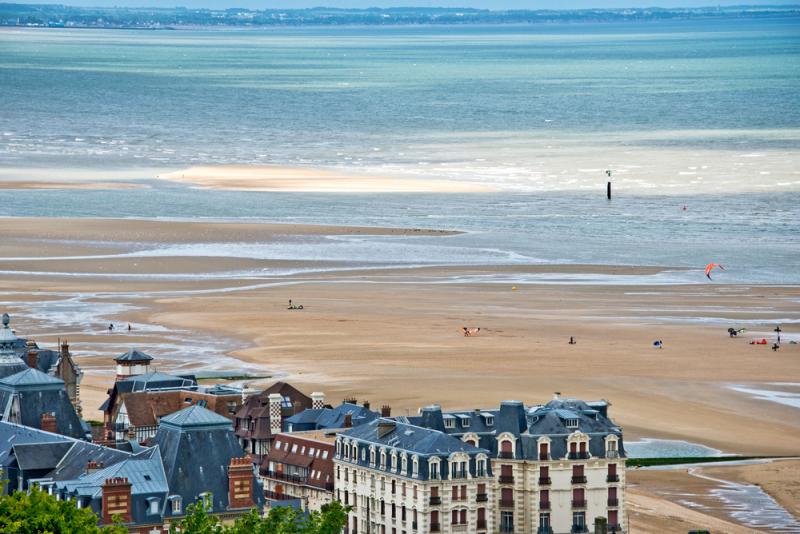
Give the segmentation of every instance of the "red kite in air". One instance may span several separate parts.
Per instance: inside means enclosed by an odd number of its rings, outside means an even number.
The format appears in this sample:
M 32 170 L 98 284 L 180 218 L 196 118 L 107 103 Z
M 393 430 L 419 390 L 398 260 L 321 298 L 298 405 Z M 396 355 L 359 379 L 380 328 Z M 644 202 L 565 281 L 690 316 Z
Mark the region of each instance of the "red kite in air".
M 710 274 L 713 269 L 713 268 L 717 267 L 722 270 L 724 271 L 725 270 L 723 266 L 719 264 L 713 263 L 711 263 L 706 266 L 705 270 L 705 274 L 709 280 L 711 278 Z

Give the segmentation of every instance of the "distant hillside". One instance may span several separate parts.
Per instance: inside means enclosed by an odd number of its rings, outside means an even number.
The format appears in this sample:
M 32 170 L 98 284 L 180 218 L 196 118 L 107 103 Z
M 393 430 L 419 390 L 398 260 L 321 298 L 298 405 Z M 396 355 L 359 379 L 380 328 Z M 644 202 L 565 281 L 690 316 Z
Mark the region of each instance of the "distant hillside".
M 664 8 L 563 10 L 514 10 L 498 11 L 464 8 L 416 8 L 412 7 L 356 9 L 319 8 L 280 10 L 275 9 L 253 10 L 235 8 L 220 10 L 176 8 L 103 8 L 75 7 L 57 4 L 41 5 L 1 3 L 0 8 L 0 26 L 60 27 L 131 28 L 162 29 L 205 26 L 232 26 L 241 27 L 321 25 L 410 25 L 433 24 L 525 24 L 555 22 L 616 22 L 650 20 L 753 17 L 800 17 L 800 6 L 747 6 L 668 9 Z

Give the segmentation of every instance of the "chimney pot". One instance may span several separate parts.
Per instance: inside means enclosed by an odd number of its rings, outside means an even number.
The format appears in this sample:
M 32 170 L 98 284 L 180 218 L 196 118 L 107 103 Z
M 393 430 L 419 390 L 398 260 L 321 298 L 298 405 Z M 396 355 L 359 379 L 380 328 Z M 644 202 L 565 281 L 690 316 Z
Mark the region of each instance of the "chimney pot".
M 38 368 L 38 352 L 35 347 L 28 346 L 27 360 L 28 366 L 35 369 Z
M 344 418 L 344 428 L 350 428 L 353 426 L 352 423 L 352 414 L 346 414 Z
M 391 415 L 391 408 L 390 406 L 385 404 L 381 408 L 381 417 L 390 417 Z
M 311 396 L 312 402 L 312 409 L 320 409 L 324 408 L 325 395 L 321 392 L 312 392 Z
M 363 403 L 363 407 L 366 409 L 370 409 L 370 402 L 368 401 L 364 401 Z

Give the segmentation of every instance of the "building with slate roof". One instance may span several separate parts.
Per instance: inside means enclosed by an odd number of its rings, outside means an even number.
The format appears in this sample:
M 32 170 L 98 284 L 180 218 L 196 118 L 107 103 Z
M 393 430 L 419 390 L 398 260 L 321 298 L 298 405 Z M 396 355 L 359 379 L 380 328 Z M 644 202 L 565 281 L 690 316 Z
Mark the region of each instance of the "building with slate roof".
M 609 532 L 621 532 L 627 529 L 624 510 L 625 464 L 622 431 L 608 416 L 608 402 L 588 402 L 572 399 L 563 399 L 557 396 L 545 405 L 526 407 L 521 401 L 504 401 L 498 409 L 444 412 L 436 405 L 423 408 L 418 416 L 397 419 L 441 431 L 461 440 L 489 450 L 499 496 L 496 529 L 503 532 L 550 534 L 555 533 L 588 532 L 598 516 L 608 519 Z
M 115 358 L 117 369 L 117 379 L 113 387 L 108 390 L 108 397 L 100 407 L 104 414 L 102 437 L 97 440 L 109 446 L 123 446 L 131 440 L 141 443 L 155 436 L 161 418 L 192 405 L 202 406 L 231 419 L 242 405 L 242 389 L 223 385 L 199 386 L 194 375 L 173 375 L 160 372 L 152 369 L 153 357 L 138 350 L 131 350 Z
M 277 382 L 261 392 L 247 397 L 242 406 L 236 413 L 234 417 L 234 428 L 241 445 L 253 459 L 254 463 L 260 465 L 264 457 L 268 452 L 274 436 L 285 430 L 284 419 L 311 408 L 320 409 L 324 407 L 324 395 L 320 393 L 312 393 L 312 397 L 307 396 L 286 382 Z
M 352 402 L 346 401 L 334 408 L 327 407 L 307 409 L 286 419 L 284 427 L 290 432 L 347 428 L 367 423 L 382 416 L 387 417 L 392 414 L 388 406 L 384 406 L 381 413 L 370 410 L 368 402 L 363 407 Z
M 63 381 L 32 368 L 26 368 L 22 371 L 0 379 L 0 420 L 7 421 L 62 434 L 74 438 L 91 440 L 91 432 L 87 424 L 81 420 L 67 394 Z
M 100 517 L 102 525 L 112 523 L 112 515 L 119 515 L 130 532 L 140 534 L 165 534 L 169 529 L 169 524 L 185 515 L 187 505 L 203 498 L 211 507 L 211 513 L 226 519 L 233 519 L 264 503 L 263 490 L 254 473 L 252 463 L 238 444 L 230 420 L 195 404 L 163 418 L 152 446 L 128 452 L 6 422 L 0 422 L 0 466 L 10 479 L 6 491 L 25 490 L 34 482 L 60 499 L 75 499 L 79 507 L 89 507 Z
M 2 320 L 3 324 L 0 330 L 0 378 L 16 373 L 29 367 L 50 375 L 63 381 L 69 398 L 79 415 L 82 413 L 80 401 L 80 384 L 83 374 L 80 368 L 73 359 L 66 340 L 61 342 L 59 351 L 40 348 L 36 342 L 30 339 L 18 338 L 10 327 L 10 317 L 4 313 Z M 13 351 L 19 362 L 10 357 Z
M 436 430 L 389 418 L 380 418 L 338 434 L 334 459 L 336 496 L 339 501 L 354 506 L 348 517 L 347 532 L 457 532 L 486 533 L 495 531 L 494 483 L 489 458 L 490 451 Z
M 336 432 L 310 431 L 278 434 L 260 468 L 260 477 L 263 482 L 268 505 L 289 500 L 299 500 L 304 510 L 320 511 L 323 505 L 332 502 L 334 494 L 334 474 L 333 461 Z

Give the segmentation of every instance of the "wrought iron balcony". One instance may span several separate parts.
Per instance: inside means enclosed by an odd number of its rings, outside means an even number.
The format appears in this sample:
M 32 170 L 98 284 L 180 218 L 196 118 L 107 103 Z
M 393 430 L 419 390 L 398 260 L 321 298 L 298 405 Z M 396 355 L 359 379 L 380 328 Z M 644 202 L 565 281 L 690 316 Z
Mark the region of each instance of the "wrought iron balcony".
M 580 533 L 588 533 L 588 527 L 584 525 L 583 526 L 577 525 L 573 525 L 571 529 L 571 533 L 577 534 Z
M 587 500 L 572 500 L 572 507 L 575 508 L 585 508 L 587 504 Z
M 513 459 L 514 457 L 513 452 L 506 452 L 503 451 L 499 452 L 498 457 L 502 459 Z
M 619 458 L 620 456 L 618 451 L 608 450 L 610 451 L 606 451 L 606 458 Z
M 514 479 L 513 475 L 500 475 L 499 478 L 499 482 L 502 484 L 513 484 L 514 480 Z
M 479 520 L 481 519 L 477 520 L 477 528 L 480 529 L 486 529 L 487 527 L 487 522 L 484 518 L 484 520 Z
M 538 481 L 539 485 L 550 485 L 552 482 L 550 477 L 539 477 Z
M 542 461 L 546 461 L 550 460 L 549 454 L 539 454 L 539 460 Z
M 488 500 L 488 494 L 486 493 L 478 493 L 476 497 L 476 502 L 487 502 Z
M 607 503 L 609 507 L 617 507 L 619 506 L 619 502 L 618 498 L 609 498 Z
M 615 474 L 613 475 L 608 475 L 606 479 L 608 483 L 609 482 L 619 482 L 619 475 Z
M 568 459 L 573 460 L 588 459 L 589 457 L 589 453 L 587 452 L 570 452 L 568 455 Z
M 432 505 L 440 505 L 442 501 L 441 497 L 439 496 L 431 496 L 429 499 L 429 504 Z
M 513 508 L 515 503 L 513 499 L 500 499 L 499 504 L 500 508 Z
M 583 484 L 587 483 L 587 479 L 586 476 L 572 476 L 571 479 L 572 484 Z
M 540 501 L 539 506 L 540 509 L 545 510 L 549 510 L 551 507 L 551 502 L 549 501 Z
M 511 525 L 501 525 L 500 530 L 501 533 L 512 533 L 514 532 L 514 528 L 513 524 Z
M 553 531 L 551 527 L 539 527 L 537 530 L 537 534 L 553 534 Z
M 440 523 L 431 523 L 430 530 L 430 532 L 440 532 L 441 530 L 441 528 Z

